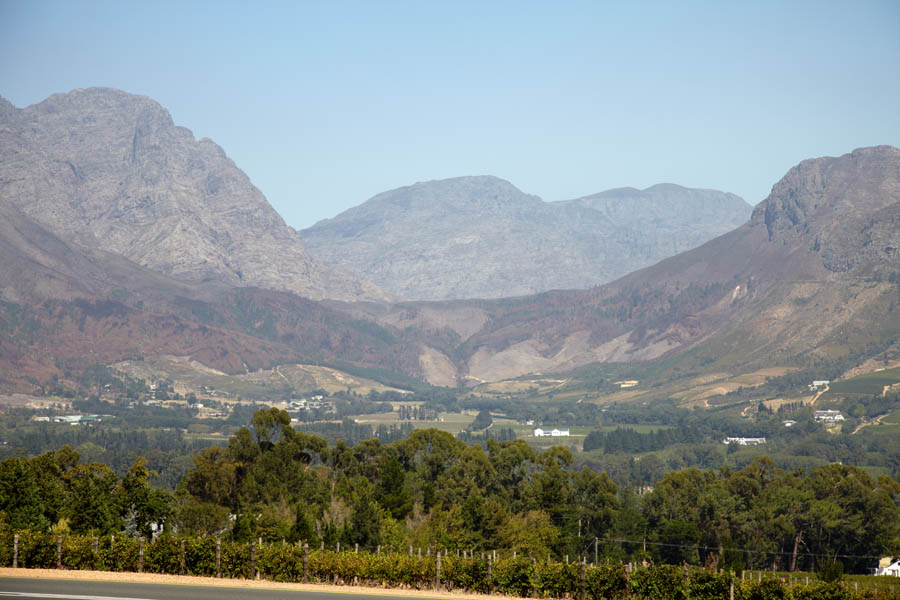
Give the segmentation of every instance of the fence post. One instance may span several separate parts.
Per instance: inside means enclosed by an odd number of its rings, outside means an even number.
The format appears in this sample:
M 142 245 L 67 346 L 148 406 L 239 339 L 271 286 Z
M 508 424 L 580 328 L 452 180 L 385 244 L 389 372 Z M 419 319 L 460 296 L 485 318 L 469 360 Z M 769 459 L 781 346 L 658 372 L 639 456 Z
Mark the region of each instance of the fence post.
M 256 543 L 251 541 L 250 548 L 250 579 L 256 579 Z
M 309 556 L 309 547 L 308 543 L 304 545 L 303 570 L 303 583 L 308 583 Z
M 594 544 L 594 564 L 598 564 L 598 539 L 599 538 L 595 537 Z
M 381 554 L 381 546 L 380 543 L 377 547 L 377 551 L 376 554 L 379 555 Z
M 436 557 L 436 569 L 435 592 L 440 591 L 441 571 L 441 554 L 440 550 L 437 550 Z
M 18 556 L 19 536 L 18 534 L 14 534 L 13 568 L 18 568 Z
M 630 595 L 630 570 L 627 566 L 623 564 L 624 575 L 625 585 L 625 596 L 626 600 L 630 600 L 631 596 Z
M 580 589 L 581 593 L 580 596 L 581 600 L 586 600 L 586 563 L 584 560 L 581 564 L 581 568 Z
M 143 570 L 144 556 L 144 539 L 142 536 L 139 540 L 139 552 L 138 571 L 140 574 Z
M 358 546 L 359 546 L 357 542 L 355 545 L 354 553 L 358 554 Z
M 184 539 L 181 539 L 180 546 L 180 562 L 179 567 L 180 575 L 184 575 L 186 568 L 186 544 Z
M 95 535 L 93 538 L 93 545 L 92 543 L 93 552 L 96 556 L 98 554 L 99 550 L 98 545 L 99 547 L 99 541 L 98 539 Z
M 339 553 L 340 553 L 340 544 L 339 540 L 336 544 L 336 552 Z
M 685 597 L 689 599 L 690 597 L 690 579 L 688 567 L 687 563 L 683 562 L 684 577 Z
M 734 600 L 734 574 L 732 573 L 730 577 L 729 599 L 730 600 Z
M 62 569 L 62 564 L 61 560 L 62 556 L 62 536 L 58 536 L 57 541 L 57 552 L 56 569 Z
M 412 556 L 413 554 L 413 547 L 411 544 L 409 547 L 409 556 Z
M 532 596 L 536 598 L 538 597 L 538 576 L 537 559 L 532 556 L 533 566 L 532 585 L 533 589 L 532 592 Z
M 493 586 L 492 585 L 492 568 L 493 562 L 491 554 L 489 552 L 488 556 L 487 573 L 488 584 L 489 588 L 488 593 L 492 591 Z
M 216 577 L 221 579 L 221 538 L 217 536 L 216 541 Z

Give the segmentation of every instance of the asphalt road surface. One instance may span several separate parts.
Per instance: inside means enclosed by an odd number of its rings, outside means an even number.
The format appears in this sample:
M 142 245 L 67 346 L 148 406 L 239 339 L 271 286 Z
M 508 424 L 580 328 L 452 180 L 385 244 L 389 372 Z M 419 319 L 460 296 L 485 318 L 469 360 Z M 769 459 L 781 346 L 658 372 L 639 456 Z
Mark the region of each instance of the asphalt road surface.
M 0 578 L 0 600 L 7 598 L 78 600 L 279 600 L 410 600 L 403 596 L 375 596 L 357 593 L 254 589 L 213 586 L 169 585 L 158 584 L 18 578 Z M 419 595 L 418 600 L 427 600 Z

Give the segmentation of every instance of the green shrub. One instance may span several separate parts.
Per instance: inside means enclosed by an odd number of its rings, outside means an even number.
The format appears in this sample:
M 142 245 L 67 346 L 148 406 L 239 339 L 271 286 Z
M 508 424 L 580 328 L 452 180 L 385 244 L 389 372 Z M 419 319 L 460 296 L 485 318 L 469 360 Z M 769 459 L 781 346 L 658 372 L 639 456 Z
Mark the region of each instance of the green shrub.
M 139 543 L 137 539 L 121 536 L 100 538 L 99 561 L 104 569 L 117 572 L 136 572 L 138 569 L 139 549 Z
M 185 553 L 186 573 L 193 575 L 212 577 L 216 575 L 216 539 L 211 537 L 203 538 L 188 538 L 186 541 Z
M 795 600 L 854 600 L 855 595 L 848 591 L 843 589 L 839 583 L 834 583 L 818 582 L 809 586 L 800 587 L 794 588 L 793 595 Z
M 151 542 L 145 544 L 144 571 L 156 573 L 179 574 L 181 570 L 181 550 L 180 541 L 172 536 L 168 535 L 160 535 Z
M 512 594 L 522 597 L 530 595 L 533 588 L 533 567 L 531 561 L 520 557 L 509 559 L 500 559 L 494 564 L 492 572 L 492 584 L 494 589 L 503 594 Z
M 484 593 L 489 592 L 490 586 L 487 575 L 488 571 L 488 561 L 478 558 L 462 558 L 448 557 L 442 560 L 442 584 L 449 589 L 469 590 Z
M 49 533 L 25 532 L 19 534 L 19 547 L 18 563 L 19 567 L 34 568 L 44 568 L 48 569 L 55 568 L 57 563 L 57 536 Z
M 221 564 L 222 576 L 227 578 L 242 579 L 246 579 L 251 577 L 250 568 L 250 544 L 236 543 L 232 542 L 230 543 L 223 543 L 221 549 Z
M 268 544 L 257 549 L 257 568 L 264 578 L 282 582 L 297 582 L 302 580 L 303 574 L 303 553 L 301 549 L 293 545 Z
M 598 565 L 600 566 L 588 568 L 586 572 L 586 577 L 587 593 L 595 600 L 608 600 L 614 598 L 624 597 L 627 588 L 628 582 L 625 575 L 625 569 L 624 565 Z
M 706 571 L 695 571 L 690 574 L 689 589 L 689 595 L 692 600 L 720 600 L 728 597 L 731 580 L 731 573 L 717 573 Z
M 99 555 L 93 551 L 93 536 L 84 536 L 70 535 L 63 538 L 62 557 L 62 563 L 63 567 L 68 569 L 91 570 L 95 570 L 99 568 Z
M 536 570 L 535 585 L 540 595 L 554 598 L 575 597 L 580 588 L 580 571 L 581 565 L 576 563 L 568 564 L 556 562 L 538 564 Z
M 633 595 L 646 600 L 676 600 L 686 598 L 686 592 L 684 584 L 684 574 L 679 567 L 671 565 L 658 565 L 638 570 L 630 574 L 629 583 Z

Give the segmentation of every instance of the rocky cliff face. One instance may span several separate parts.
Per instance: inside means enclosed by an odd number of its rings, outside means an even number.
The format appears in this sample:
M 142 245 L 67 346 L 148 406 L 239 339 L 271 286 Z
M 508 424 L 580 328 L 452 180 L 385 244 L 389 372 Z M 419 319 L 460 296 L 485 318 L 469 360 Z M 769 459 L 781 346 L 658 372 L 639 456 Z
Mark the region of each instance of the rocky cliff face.
M 794 167 L 773 188 L 771 195 L 754 210 L 753 223 L 765 223 L 770 240 L 785 243 L 804 243 L 821 256 L 823 266 L 833 272 L 846 272 L 857 266 L 873 263 L 900 263 L 900 149 L 888 146 L 859 149 L 842 157 L 806 160 Z
M 536 293 L 552 289 L 585 288 L 603 283 L 664 258 L 694 247 L 747 221 L 751 208 L 736 195 L 708 190 L 693 190 L 667 184 L 641 190 L 625 188 L 565 202 L 545 203 L 538 197 L 525 194 L 508 182 L 494 177 L 481 176 L 420 183 L 380 194 L 363 204 L 300 232 L 308 248 L 323 259 L 339 264 L 404 298 L 431 300 L 467 298 L 495 298 Z
M 0 98 L 0 201 L 13 204 L 54 233 L 70 241 L 120 254 L 139 264 L 175 278 L 188 281 L 215 280 L 241 286 L 256 286 L 289 291 L 312 298 L 383 299 L 384 292 L 338 268 L 325 264 L 309 255 L 296 235 L 221 148 L 208 139 L 196 140 L 188 129 L 176 126 L 168 112 L 154 100 L 111 89 L 94 88 L 55 95 L 36 105 L 19 110 Z

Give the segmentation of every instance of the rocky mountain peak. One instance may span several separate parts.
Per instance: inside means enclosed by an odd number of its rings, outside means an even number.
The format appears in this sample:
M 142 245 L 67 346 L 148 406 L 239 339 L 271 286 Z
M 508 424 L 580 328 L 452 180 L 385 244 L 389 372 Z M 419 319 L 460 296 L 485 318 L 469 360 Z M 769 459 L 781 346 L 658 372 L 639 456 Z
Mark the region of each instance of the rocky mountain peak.
M 897 257 L 896 249 L 900 244 L 900 232 L 896 226 L 900 213 L 900 149 L 890 146 L 877 146 L 859 149 L 839 157 L 827 157 L 805 160 L 794 167 L 774 186 L 770 195 L 755 208 L 751 220 L 753 226 L 765 226 L 770 241 L 808 247 L 819 254 L 825 267 L 831 271 L 846 271 L 861 263 L 895 261 Z
M 421 182 L 379 194 L 358 207 L 347 212 L 348 217 L 355 212 L 380 211 L 407 211 L 446 214 L 462 211 L 484 217 L 508 207 L 537 206 L 543 204 L 540 198 L 525 194 L 508 181 L 492 176 L 465 176 L 447 179 Z
M 858 149 L 839 157 L 824 157 L 805 160 L 790 169 L 786 175 L 774 185 L 771 194 L 755 208 L 751 219 L 753 223 L 764 223 L 772 240 L 784 235 L 827 229 L 835 224 L 835 216 L 850 215 L 881 208 L 896 201 L 896 191 L 900 185 L 900 150 L 891 146 L 878 146 Z
M 167 110 L 149 98 L 107 88 L 89 88 L 54 95 L 39 104 L 1 113 L 0 199 L 11 202 L 60 237 L 122 255 L 135 262 L 175 278 L 191 281 L 212 280 L 291 291 L 311 298 L 368 299 L 385 298 L 385 293 L 343 270 L 320 262 L 307 253 L 295 231 L 288 227 L 246 175 L 210 140 L 197 141 L 189 129 L 176 126 Z

